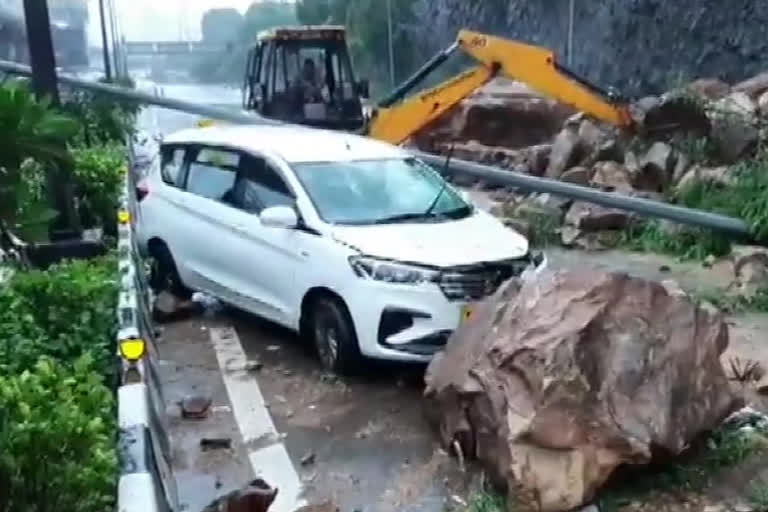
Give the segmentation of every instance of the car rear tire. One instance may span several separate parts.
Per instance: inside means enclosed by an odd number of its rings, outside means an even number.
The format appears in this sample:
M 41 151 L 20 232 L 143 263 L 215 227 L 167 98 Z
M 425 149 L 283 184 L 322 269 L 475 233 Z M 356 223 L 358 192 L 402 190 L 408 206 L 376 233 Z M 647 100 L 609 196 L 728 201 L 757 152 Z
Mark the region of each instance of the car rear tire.
M 358 370 L 362 359 L 357 338 L 352 320 L 346 307 L 340 299 L 324 296 L 316 299 L 313 305 L 309 330 L 316 350 L 322 364 L 325 369 L 341 375 L 349 375 Z
M 167 246 L 163 243 L 157 243 L 151 250 L 152 261 L 150 283 L 153 289 L 157 292 L 168 290 L 179 298 L 187 299 L 192 296 L 192 291 L 184 285 L 179 275 L 175 262 L 171 253 Z

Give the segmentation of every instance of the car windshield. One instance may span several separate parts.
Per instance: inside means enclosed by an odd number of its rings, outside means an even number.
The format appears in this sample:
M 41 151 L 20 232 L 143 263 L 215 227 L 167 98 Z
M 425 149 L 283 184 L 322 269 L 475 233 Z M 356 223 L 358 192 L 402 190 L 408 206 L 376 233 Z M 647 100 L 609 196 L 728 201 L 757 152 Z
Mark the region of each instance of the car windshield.
M 294 165 L 294 170 L 324 221 L 335 224 L 379 224 L 403 222 L 437 222 L 442 220 L 463 218 L 472 214 L 472 207 L 457 194 L 433 168 L 415 158 L 402 159 L 363 160 L 342 162 L 303 163 Z

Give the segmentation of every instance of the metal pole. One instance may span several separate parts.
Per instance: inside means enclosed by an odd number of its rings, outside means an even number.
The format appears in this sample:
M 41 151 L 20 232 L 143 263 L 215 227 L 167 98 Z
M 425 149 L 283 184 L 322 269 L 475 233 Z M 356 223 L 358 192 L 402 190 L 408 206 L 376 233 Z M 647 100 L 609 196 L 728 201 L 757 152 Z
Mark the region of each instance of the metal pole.
M 393 89 L 395 86 L 395 65 L 393 45 L 392 13 L 392 0 L 387 0 L 388 33 L 389 59 L 390 82 L 392 83 L 390 85 Z
M 35 92 L 39 97 L 48 96 L 56 105 L 60 101 L 57 86 L 55 55 L 53 45 L 49 12 L 46 0 L 24 0 L 24 7 L 26 30 L 32 73 L 32 85 Z
M 112 56 L 114 64 L 114 73 L 116 78 L 120 77 L 119 60 L 119 49 L 118 36 L 116 28 L 114 5 L 113 0 L 108 0 L 108 8 L 110 29 L 112 49 Z
M 660 218 L 680 223 L 714 230 L 739 239 L 752 239 L 750 227 L 743 220 L 700 210 L 681 207 L 661 202 L 614 193 L 558 181 L 535 177 L 525 174 L 500 169 L 489 166 L 461 160 L 451 159 L 448 173 L 452 172 L 473 176 L 489 183 L 543 193 L 549 193 L 571 199 L 589 202 L 610 208 L 615 208 L 640 214 L 644 216 Z M 445 166 L 445 157 L 416 151 L 417 156 L 428 163 L 441 168 Z
M 575 4 L 575 0 L 569 0 L 569 15 L 568 38 L 568 53 L 567 60 L 569 67 L 573 67 L 573 36 L 574 26 Z
M 112 77 L 111 66 L 107 33 L 104 0 L 99 0 L 99 5 L 101 24 L 101 28 L 103 51 L 103 56 L 105 72 L 105 78 L 109 81 Z

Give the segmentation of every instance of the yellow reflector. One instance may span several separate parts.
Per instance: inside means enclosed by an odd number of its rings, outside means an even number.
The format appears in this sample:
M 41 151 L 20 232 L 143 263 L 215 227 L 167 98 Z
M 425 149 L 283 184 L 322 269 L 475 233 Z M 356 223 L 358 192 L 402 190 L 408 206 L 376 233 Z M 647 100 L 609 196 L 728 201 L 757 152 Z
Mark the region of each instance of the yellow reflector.
M 131 216 L 129 211 L 125 210 L 119 210 L 118 213 L 118 222 L 121 224 L 127 224 L 130 222 Z
M 120 355 L 125 359 L 132 362 L 140 360 L 144 356 L 146 348 L 145 343 L 143 339 L 126 339 L 119 342 Z
M 202 119 L 204 120 L 200 120 L 196 123 L 197 127 L 203 128 L 213 126 L 215 122 L 213 120 L 209 119 Z

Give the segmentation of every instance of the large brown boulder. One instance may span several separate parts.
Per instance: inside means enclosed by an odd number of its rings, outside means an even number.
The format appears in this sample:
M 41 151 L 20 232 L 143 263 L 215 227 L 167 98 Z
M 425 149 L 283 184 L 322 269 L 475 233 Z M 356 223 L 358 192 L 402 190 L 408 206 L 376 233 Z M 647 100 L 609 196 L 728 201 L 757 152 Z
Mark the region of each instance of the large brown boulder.
M 718 425 L 738 405 L 719 360 L 728 344 L 728 329 L 719 312 L 699 307 L 683 295 L 668 292 L 661 284 L 620 274 L 580 269 L 524 276 L 522 284 L 510 281 L 477 309 L 473 319 L 455 331 L 444 353 L 437 355 L 427 370 L 425 397 L 446 447 L 459 443 L 465 456 L 479 458 L 497 482 L 527 489 L 543 512 L 566 511 L 588 502 L 620 464 L 647 464 L 655 454 L 680 454 L 694 438 Z
M 485 86 L 425 128 L 414 137 L 415 144 L 422 149 L 427 150 L 436 142 L 452 140 L 464 141 L 475 140 L 484 145 L 516 149 L 534 145 L 548 143 L 560 130 L 564 122 L 574 113 L 573 109 L 552 99 L 543 97 L 521 83 L 499 78 Z

